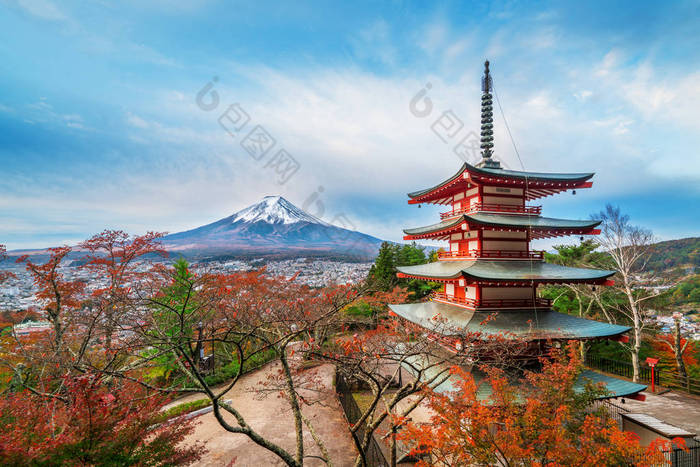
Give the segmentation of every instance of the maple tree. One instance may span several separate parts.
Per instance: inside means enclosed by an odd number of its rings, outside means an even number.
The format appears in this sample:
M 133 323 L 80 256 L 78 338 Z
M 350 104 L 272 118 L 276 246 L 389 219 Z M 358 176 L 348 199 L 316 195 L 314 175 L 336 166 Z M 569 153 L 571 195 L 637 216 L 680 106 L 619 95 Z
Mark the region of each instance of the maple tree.
M 14 381 L 32 392 L 46 396 L 54 395 L 61 390 L 61 378 L 74 369 L 75 363 L 86 350 L 89 333 L 83 333 L 80 310 L 84 300 L 85 282 L 67 279 L 61 270 L 61 265 L 71 251 L 69 246 L 48 249 L 50 256 L 46 262 L 40 264 L 26 254 L 18 258 L 16 262 L 25 264 L 37 290 L 35 296 L 41 303 L 40 311 L 50 324 L 50 330 L 24 339 L 14 332 L 3 339 L 3 351 L 0 357 L 0 362 L 11 374 Z M 82 334 L 82 345 L 78 340 Z
M 695 366 L 698 364 L 697 354 L 699 349 L 695 342 L 681 336 L 681 325 L 680 320 L 682 315 L 679 313 L 674 313 L 674 330 L 673 334 L 659 334 L 652 344 L 654 348 L 659 354 L 663 365 L 667 365 L 671 362 L 674 362 L 681 380 L 682 384 L 690 384 L 687 368 Z
M 578 389 L 576 383 L 581 367 L 576 346 L 572 341 L 565 352 L 553 350 L 549 357 L 542 357 L 542 370 L 535 372 L 527 371 L 521 381 L 515 381 L 503 371 L 492 367 L 482 367 L 485 377 L 480 380 L 458 367 L 452 367 L 456 391 L 445 393 L 428 390 L 428 405 L 433 414 L 429 423 L 419 423 L 407 420 L 399 420 L 405 424 L 398 437 L 414 446 L 412 453 L 423 457 L 419 465 L 462 465 L 479 464 L 509 466 L 514 465 L 532 466 L 649 465 L 663 461 L 659 447 L 670 447 L 670 442 L 656 441 L 646 448 L 641 447 L 635 434 L 621 431 L 603 409 L 593 407 L 593 401 L 605 395 L 602 388 L 590 384 Z M 490 393 L 486 398 L 481 394 L 486 384 Z M 674 444 L 684 446 L 683 440 L 675 439 Z
M 305 349 L 319 348 L 320 344 L 315 338 L 328 334 L 328 329 L 339 328 L 340 311 L 357 296 L 357 291 L 347 285 L 314 289 L 291 280 L 268 277 L 263 270 L 229 274 L 211 273 L 205 270 L 190 270 L 186 263 L 179 262 L 172 266 L 157 264 L 133 286 L 134 302 L 130 317 L 130 333 L 115 344 L 115 351 L 129 354 L 124 366 L 105 369 L 107 373 L 115 377 L 137 382 L 152 390 L 173 394 L 191 392 L 203 394 L 212 401 L 214 417 L 227 432 L 247 435 L 253 442 L 275 454 L 288 465 L 302 465 L 305 459 L 304 440 L 304 425 L 310 431 L 315 442 L 328 462 L 327 449 L 302 411 L 303 404 L 295 364 Z M 278 367 L 278 382 L 271 381 L 271 389 L 278 391 L 288 400 L 294 423 L 295 451 L 288 451 L 273 440 L 266 438 L 247 422 L 237 407 L 223 399 L 224 394 L 236 386 L 249 362 L 270 351 L 274 353 Z M 236 369 L 224 386 L 215 388 L 208 376 L 211 370 L 203 365 L 201 356 L 205 347 L 217 352 L 217 360 Z M 164 384 L 157 384 L 148 378 L 149 373 L 162 362 L 163 357 L 168 359 L 181 377 L 171 379 Z M 234 416 L 235 424 L 224 418 L 224 411 Z
M 102 281 L 105 286 L 97 287 L 91 293 L 88 310 L 93 314 L 101 325 L 105 351 L 110 352 L 115 333 L 125 325 L 121 312 L 128 308 L 128 303 L 133 284 L 139 278 L 138 260 L 150 256 L 167 256 L 158 241 L 165 233 L 151 232 L 138 236 L 131 236 L 122 230 L 105 230 L 78 244 L 79 248 L 89 253 L 83 258 L 82 268 L 90 270 L 93 274 L 93 282 Z
M 366 456 L 376 432 L 382 435 L 398 430 L 403 422 L 421 403 L 428 393 L 423 389 L 438 387 L 450 377 L 450 368 L 454 366 L 470 366 L 486 358 L 495 366 L 519 367 L 519 358 L 531 351 L 530 347 L 512 335 L 460 330 L 459 335 L 454 335 L 450 322 L 437 316 L 430 325 L 422 327 L 408 321 L 397 319 L 391 312 L 392 317 L 382 321 L 374 328 L 362 332 L 338 336 L 335 341 L 337 349 L 321 349 L 322 353 L 314 353 L 314 357 L 334 364 L 339 375 L 362 396 L 364 403 L 358 407 L 360 413 L 356 420 L 351 420 L 350 431 L 358 451 L 355 465 L 360 466 L 368 465 Z M 396 462 L 397 452 L 396 437 L 389 437 L 392 464 Z M 452 337 L 437 337 L 444 334 Z
M 79 377 L 65 377 L 62 384 L 63 390 L 60 398 L 45 398 L 26 391 L 3 395 L 0 399 L 0 463 L 5 465 L 180 465 L 195 462 L 205 451 L 200 443 L 181 446 L 182 440 L 195 429 L 193 421 L 180 418 L 165 423 L 159 411 L 165 400 L 148 394 L 137 384 L 125 382 L 107 387 L 99 375 L 86 374 Z

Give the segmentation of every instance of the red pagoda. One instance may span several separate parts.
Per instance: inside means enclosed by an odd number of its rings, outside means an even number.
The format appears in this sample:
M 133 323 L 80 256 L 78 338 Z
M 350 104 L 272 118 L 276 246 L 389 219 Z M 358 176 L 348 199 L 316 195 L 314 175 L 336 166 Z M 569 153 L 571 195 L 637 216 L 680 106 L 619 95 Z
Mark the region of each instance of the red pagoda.
M 534 359 L 552 342 L 568 340 L 607 339 L 624 340 L 629 327 L 580 318 L 552 310 L 550 301 L 537 297 L 537 287 L 541 284 L 581 283 L 595 285 L 610 285 L 614 271 L 567 267 L 544 262 L 542 251 L 533 251 L 530 247 L 530 240 L 573 235 L 597 235 L 600 221 L 558 219 L 541 216 L 541 206 L 529 204 L 535 200 L 570 190 L 591 188 L 593 173 L 541 173 L 506 170 L 493 157 L 493 126 L 492 83 L 487 60 L 482 81 L 481 118 L 481 161 L 475 165 L 465 164 L 451 177 L 435 186 L 408 194 L 410 204 L 432 203 L 447 206 L 447 210 L 440 214 L 441 221 L 432 225 L 404 230 L 406 240 L 441 240 L 449 242 L 449 250 L 438 253 L 438 261 L 422 265 L 398 267 L 399 277 L 421 279 L 442 283 L 443 287 L 426 302 L 389 306 L 395 314 L 428 330 L 434 330 L 437 316 L 446 324 L 437 337 L 449 348 L 461 351 L 460 334 L 475 332 L 485 335 L 505 333 L 528 343 Z M 645 386 L 587 371 L 584 376 L 605 383 L 613 397 L 632 396 L 643 390 Z

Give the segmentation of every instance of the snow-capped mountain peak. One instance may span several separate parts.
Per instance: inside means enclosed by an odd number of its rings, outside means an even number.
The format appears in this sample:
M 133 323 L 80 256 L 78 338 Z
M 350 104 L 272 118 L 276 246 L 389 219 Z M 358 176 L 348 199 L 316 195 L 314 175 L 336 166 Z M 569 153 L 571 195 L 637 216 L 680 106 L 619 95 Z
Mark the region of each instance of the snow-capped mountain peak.
M 291 224 L 301 222 L 307 222 L 325 225 L 326 223 L 298 208 L 281 196 L 266 196 L 258 203 L 248 207 L 238 212 L 231 216 L 231 223 L 244 222 L 252 223 L 257 222 L 264 222 L 272 224 Z

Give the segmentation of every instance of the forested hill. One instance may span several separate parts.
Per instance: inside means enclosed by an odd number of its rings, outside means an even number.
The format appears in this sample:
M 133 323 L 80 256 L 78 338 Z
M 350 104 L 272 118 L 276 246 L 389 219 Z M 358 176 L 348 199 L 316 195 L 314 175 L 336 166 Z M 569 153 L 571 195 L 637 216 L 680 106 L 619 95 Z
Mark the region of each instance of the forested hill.
M 651 258 L 647 265 L 647 270 L 652 271 L 661 271 L 676 268 L 691 267 L 700 268 L 700 237 L 692 237 L 683 239 L 664 241 L 654 244 L 650 253 Z

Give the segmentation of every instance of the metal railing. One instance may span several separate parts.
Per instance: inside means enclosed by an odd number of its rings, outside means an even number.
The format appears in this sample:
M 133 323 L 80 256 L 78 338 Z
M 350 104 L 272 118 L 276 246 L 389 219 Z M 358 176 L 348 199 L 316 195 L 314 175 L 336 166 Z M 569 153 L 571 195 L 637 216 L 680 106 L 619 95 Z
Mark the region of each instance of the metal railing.
M 354 398 L 352 392 L 343 375 L 336 371 L 336 393 L 350 425 L 354 425 L 362 416 L 362 412 Z M 374 467 L 383 467 L 389 465 L 379 445 L 374 436 L 370 436 L 370 445 L 364 454 L 367 466 Z M 366 429 L 363 425 L 354 435 L 361 445 L 366 433 Z
M 542 260 L 544 256 L 544 251 L 527 251 L 505 250 L 461 250 L 459 251 L 446 251 L 438 252 L 438 259 L 463 259 L 486 258 L 496 258 L 519 259 Z
M 686 448 L 684 449 L 678 447 L 662 452 L 665 459 L 664 464 L 655 464 L 655 466 L 688 467 L 695 467 L 700 466 L 700 441 L 697 439 L 686 439 Z
M 687 392 L 691 394 L 700 395 L 700 380 L 686 376 L 682 376 L 675 370 L 665 370 L 661 369 L 657 366 L 652 370 L 655 372 L 654 377 L 656 384 L 667 388 L 671 388 Z M 619 361 L 596 356 L 586 355 L 585 365 L 610 373 L 632 378 L 634 373 L 632 364 L 628 362 Z M 651 382 L 651 374 L 652 368 L 642 364 L 639 370 L 639 380 L 645 382 Z
M 668 388 L 677 389 L 695 395 L 700 395 L 700 380 L 685 376 L 680 375 L 677 370 L 664 370 L 662 369 L 659 374 L 658 384 Z
M 442 292 L 433 292 L 431 296 L 433 300 L 459 304 L 474 308 L 505 308 L 528 307 L 551 307 L 552 300 L 543 298 L 529 299 L 475 299 L 464 297 L 458 297 L 446 294 Z
M 470 205 L 471 206 L 455 209 L 440 214 L 441 219 L 445 219 L 463 214 L 466 214 L 478 212 L 493 212 L 513 214 L 540 215 L 543 206 L 504 205 L 504 204 L 474 203 Z
M 626 377 L 632 379 L 634 374 L 633 365 L 630 363 L 596 356 L 592 356 L 587 354 L 585 360 L 585 365 L 602 371 Z M 652 368 L 647 366 L 640 366 L 639 373 L 639 380 L 643 382 L 651 382 Z M 659 382 L 659 369 L 658 368 L 653 368 L 655 381 Z

